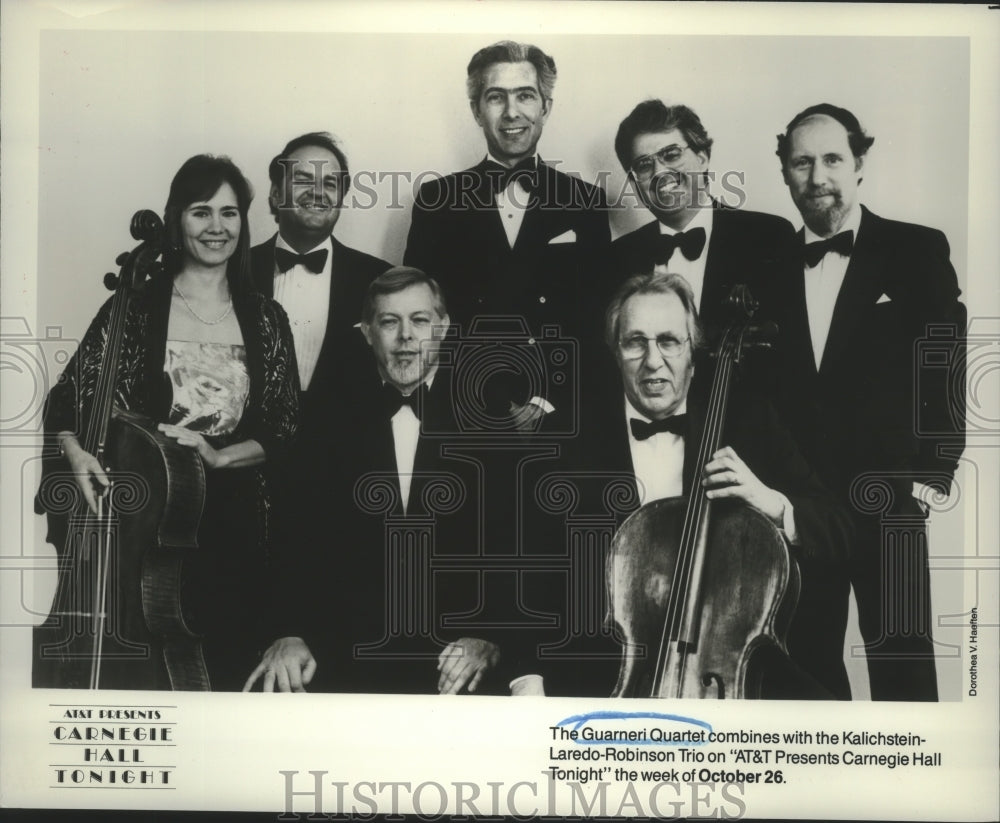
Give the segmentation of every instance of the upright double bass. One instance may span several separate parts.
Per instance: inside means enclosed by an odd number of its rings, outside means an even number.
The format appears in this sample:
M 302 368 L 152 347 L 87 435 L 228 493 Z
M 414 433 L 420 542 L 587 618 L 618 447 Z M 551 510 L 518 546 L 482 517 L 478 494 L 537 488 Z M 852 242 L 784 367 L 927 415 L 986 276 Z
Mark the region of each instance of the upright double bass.
M 646 504 L 625 521 L 613 540 L 606 573 L 612 586 L 612 614 L 623 635 L 624 647 L 618 682 L 612 696 L 669 698 L 761 698 L 765 673 L 787 656 L 785 638 L 798 598 L 799 574 L 780 532 L 766 516 L 739 501 L 709 501 L 702 483 L 694 482 L 688 498 L 665 498 Z M 729 302 L 742 316 L 722 333 L 715 354 L 715 369 L 703 435 L 694 465 L 700 470 L 720 447 L 733 373 L 747 347 L 764 344 L 775 328 L 752 323 L 756 304 L 743 286 L 737 286 Z
M 208 690 L 210 686 L 198 633 L 186 616 L 182 603 L 186 564 L 197 553 L 197 534 L 205 493 L 204 467 L 198 454 L 159 433 L 155 421 L 115 406 L 114 396 L 128 303 L 150 278 L 159 274 L 164 224 L 153 211 L 143 210 L 132 216 L 131 235 L 142 243 L 117 259 L 121 272 L 105 275 L 105 286 L 115 291 L 95 395 L 82 421 L 81 446 L 105 466 L 112 485 L 98 497 L 97 512 L 91 511 L 65 461 L 45 472 L 38 496 L 39 505 L 50 517 L 49 536 L 59 552 L 57 588 L 50 615 L 34 633 L 34 687 Z

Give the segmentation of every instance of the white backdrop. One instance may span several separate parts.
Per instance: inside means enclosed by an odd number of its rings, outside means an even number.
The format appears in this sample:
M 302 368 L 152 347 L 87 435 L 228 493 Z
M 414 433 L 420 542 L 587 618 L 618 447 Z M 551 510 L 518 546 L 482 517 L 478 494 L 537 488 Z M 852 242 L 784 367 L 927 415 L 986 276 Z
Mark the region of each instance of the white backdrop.
M 48 31 L 41 38 L 39 303 L 47 322 L 62 325 L 67 334 L 80 334 L 105 294 L 99 280 L 120 250 L 129 247 L 128 220 L 139 207 L 162 211 L 171 178 L 186 157 L 203 152 L 229 154 L 257 190 L 250 225 L 253 242 L 265 240 L 275 229 L 267 207 L 267 163 L 291 137 L 312 130 L 330 130 L 342 139 L 353 174 L 362 178 L 335 231 L 342 241 L 398 264 L 402 259 L 416 177 L 422 173 L 443 174 L 472 165 L 486 153 L 483 138 L 472 117 L 465 94 L 466 64 L 476 49 L 501 37 L 534 41 L 554 57 L 559 73 L 552 112 L 539 145 L 541 157 L 589 180 L 604 179 L 610 200 L 623 206 L 610 216 L 616 235 L 651 219 L 627 184 L 612 147 L 617 126 L 637 102 L 652 96 L 692 106 L 715 140 L 711 169 L 744 173 L 747 207 L 799 219 L 779 174 L 775 136 L 804 107 L 824 100 L 852 109 L 875 139 L 862 189 L 863 199 L 877 213 L 944 229 L 953 246 L 953 260 L 964 285 L 968 201 L 969 45 L 961 38 L 544 35 L 498 30 L 495 35 L 179 32 Z

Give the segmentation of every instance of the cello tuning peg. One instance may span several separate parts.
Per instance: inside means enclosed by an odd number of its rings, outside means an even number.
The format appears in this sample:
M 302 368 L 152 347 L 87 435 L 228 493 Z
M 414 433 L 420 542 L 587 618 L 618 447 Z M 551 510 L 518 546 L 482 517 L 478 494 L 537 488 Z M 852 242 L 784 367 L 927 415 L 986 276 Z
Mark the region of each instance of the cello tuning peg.
M 108 291 L 117 289 L 120 279 L 118 275 L 112 272 L 108 272 L 104 275 L 103 282 Z
M 130 252 L 122 252 L 116 257 L 115 261 L 117 265 L 122 266 L 127 262 Z

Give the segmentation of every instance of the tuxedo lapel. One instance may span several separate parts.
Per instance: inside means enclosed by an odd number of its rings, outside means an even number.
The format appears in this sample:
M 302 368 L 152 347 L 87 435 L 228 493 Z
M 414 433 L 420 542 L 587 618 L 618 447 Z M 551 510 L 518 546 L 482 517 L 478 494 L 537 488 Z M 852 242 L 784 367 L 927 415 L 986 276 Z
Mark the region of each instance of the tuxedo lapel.
M 705 251 L 706 259 L 699 311 L 703 318 L 707 313 L 709 317 L 717 316 L 727 296 L 727 291 L 730 285 L 727 281 L 727 272 L 740 270 L 733 259 L 742 246 L 739 238 L 734 231 L 736 227 L 725 210 L 719 207 L 718 203 L 713 203 L 711 238 Z
M 804 265 L 800 260 L 789 266 L 789 271 L 794 273 L 787 286 L 787 310 L 781 318 L 779 325 L 779 334 L 788 356 L 799 362 L 799 368 L 795 373 L 815 376 L 817 372 L 814 350 L 808 318 L 808 312 L 805 295 L 805 276 Z M 802 248 L 804 241 L 804 230 L 799 229 L 796 248 Z
M 523 189 L 518 192 L 517 196 L 528 196 L 528 202 L 521 226 L 512 251 L 518 252 L 546 244 L 549 238 L 545 236 L 549 222 L 549 213 L 540 207 L 540 203 L 552 203 L 554 199 L 549 196 L 554 190 L 555 182 L 553 178 L 554 170 L 539 159 L 537 162 L 536 185 L 530 195 L 526 195 Z
M 331 236 L 332 250 L 330 292 L 326 330 L 314 370 L 311 385 L 323 385 L 331 365 L 338 356 L 345 356 L 344 351 L 336 352 L 338 341 L 342 341 L 344 328 L 347 322 L 345 307 L 351 305 L 360 306 L 361 297 L 351 293 L 353 283 L 359 275 L 353 271 L 350 251 Z
M 698 453 L 704 432 L 704 425 L 707 403 L 707 399 L 701 393 L 701 387 L 705 385 L 711 385 L 711 381 L 700 380 L 695 382 L 693 378 L 688 394 L 687 407 L 687 415 L 688 427 L 684 440 L 684 459 L 682 475 L 682 492 L 686 497 L 690 494 L 695 480 L 700 474 L 703 467 L 698 465 Z
M 274 280 L 275 272 L 274 251 L 278 234 L 274 234 L 271 238 L 251 251 L 251 262 L 252 276 L 257 290 L 269 298 L 273 298 L 274 292 Z
M 629 263 L 631 268 L 636 270 L 623 273 L 627 276 L 631 276 L 651 270 L 656 263 L 657 249 L 660 235 L 659 220 L 654 220 L 637 229 L 635 250 Z
M 477 258 L 484 254 L 490 256 L 509 255 L 511 250 L 497 206 L 496 196 L 488 171 L 488 162 L 485 158 L 471 170 L 477 178 L 475 190 L 471 194 L 469 206 L 472 210 L 472 217 L 476 228 L 475 237 L 465 238 Z
M 878 220 L 862 206 L 862 218 L 857 239 L 854 245 L 842 285 L 836 301 L 827 342 L 820 366 L 820 373 L 826 372 L 836 367 L 852 339 L 859 321 L 865 314 L 864 309 L 876 301 L 881 289 L 878 272 L 884 269 L 884 258 L 886 251 L 880 242 Z

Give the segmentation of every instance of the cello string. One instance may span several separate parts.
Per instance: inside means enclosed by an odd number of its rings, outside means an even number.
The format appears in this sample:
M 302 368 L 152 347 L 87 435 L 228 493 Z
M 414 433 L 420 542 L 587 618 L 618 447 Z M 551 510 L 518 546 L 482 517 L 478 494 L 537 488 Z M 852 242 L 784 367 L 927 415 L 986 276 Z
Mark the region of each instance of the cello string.
M 104 494 L 97 497 L 98 512 L 93 512 L 81 494 L 71 512 L 64 554 L 68 561 L 57 587 L 55 610 L 71 614 L 72 623 L 89 629 L 90 687 L 95 690 L 98 686 L 105 619 L 105 601 L 107 594 L 110 540 L 105 547 L 103 538 L 110 533 L 111 521 L 103 516 Z M 117 376 L 118 353 L 123 335 L 128 300 L 127 293 L 128 273 L 126 264 L 121 273 L 121 279 L 111 302 L 108 327 L 101 353 L 101 364 L 95 389 L 85 421 L 83 448 L 98 459 L 102 457 L 100 446 L 105 438 Z M 85 402 L 81 386 L 77 383 L 77 414 L 81 413 Z M 96 551 L 96 562 L 91 561 Z
M 681 635 L 686 643 L 685 652 L 696 649 L 700 638 L 700 616 L 694 612 L 700 602 L 708 543 L 708 521 L 710 505 L 705 487 L 701 483 L 699 470 L 692 493 L 694 503 L 695 517 L 692 522 L 692 532 L 684 586 L 682 590 L 683 610 L 681 614 Z M 697 466 L 701 469 L 716 451 L 720 444 L 731 373 L 731 350 L 727 347 L 721 349 L 705 433 L 702 439 Z M 677 679 L 675 696 L 679 697 L 683 694 L 684 672 L 688 657 L 686 652 L 680 659 L 681 670 Z
M 103 645 L 104 633 L 107 617 L 107 589 L 108 577 L 112 556 L 112 509 L 113 501 L 109 493 L 103 533 L 104 541 L 98 547 L 101 568 L 102 572 L 99 576 L 99 585 L 100 589 L 97 601 L 96 647 L 91 675 L 91 689 L 99 689 L 101 665 L 103 658 Z
M 682 530 L 680 548 L 677 555 L 657 657 L 652 693 L 657 695 L 662 685 L 662 675 L 673 637 L 680 634 L 682 619 L 687 607 L 695 554 L 694 537 L 705 507 L 704 487 L 699 482 L 700 473 L 694 477 Z M 704 466 L 708 456 L 716 450 L 719 437 L 719 422 L 721 418 L 719 394 L 729 394 L 724 390 L 728 384 L 729 360 L 726 354 L 730 332 L 727 330 L 719 347 L 718 363 L 714 372 L 704 431 L 699 446 L 698 456 L 694 466 Z
M 85 574 L 87 547 L 91 544 L 87 537 L 94 530 L 99 534 L 100 518 L 95 516 L 83 495 L 78 495 L 70 514 L 68 531 L 64 547 L 65 571 L 63 579 L 70 578 L 65 586 L 58 584 L 53 606 L 56 612 L 86 615 L 94 610 L 88 609 L 84 593 L 88 590 L 85 581 L 77 581 L 76 587 L 71 584 L 78 573 Z M 82 448 L 92 455 L 96 451 L 99 438 L 97 420 L 101 415 L 97 412 L 104 408 L 107 395 L 104 362 L 107 358 L 109 347 L 120 335 L 118 330 L 121 325 L 119 307 L 122 302 L 117 291 L 112 300 L 108 329 L 101 356 L 102 363 L 90 411 L 85 418 L 85 430 Z M 77 383 L 76 390 L 77 394 L 76 409 L 78 414 L 82 412 L 83 402 L 81 387 Z

